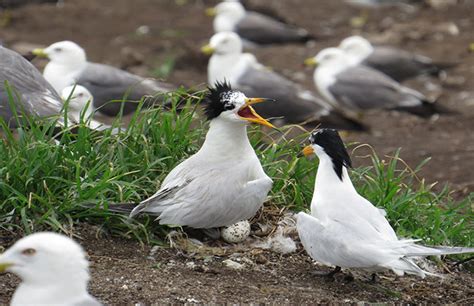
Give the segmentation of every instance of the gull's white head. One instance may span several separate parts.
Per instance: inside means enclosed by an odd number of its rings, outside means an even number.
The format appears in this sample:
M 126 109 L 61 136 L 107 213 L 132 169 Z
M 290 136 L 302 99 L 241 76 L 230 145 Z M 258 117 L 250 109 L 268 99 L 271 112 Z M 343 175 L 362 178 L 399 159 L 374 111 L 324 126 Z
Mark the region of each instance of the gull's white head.
M 230 55 L 229 54 L 242 54 L 242 42 L 240 38 L 236 33 L 232 32 L 222 32 L 213 35 L 210 40 L 209 44 L 203 47 L 202 50 L 205 54 Z
M 86 62 L 86 54 L 83 48 L 82 48 L 77 44 L 71 41 L 61 41 L 53 44 L 44 49 L 37 49 L 33 50 L 33 54 L 41 57 L 45 57 L 49 58 L 51 62 L 63 65 L 69 65 L 76 66 Z
M 351 160 L 342 140 L 336 130 L 324 128 L 326 129 L 320 129 L 312 132 L 309 138 L 310 145 L 306 146 L 303 150 L 303 154 L 306 156 L 316 154 L 320 160 L 329 158 L 333 165 L 334 170 L 342 181 L 343 167 L 350 168 L 351 166 Z
M 83 110 L 87 106 L 88 108 L 92 108 L 93 99 L 92 95 L 88 89 L 80 85 L 74 85 L 66 87 L 62 91 L 61 96 L 64 101 L 69 101 L 69 108 L 75 111 L 79 112 Z
M 374 49 L 370 42 L 366 39 L 360 36 L 351 36 L 341 41 L 339 47 L 350 59 L 353 64 L 357 64 L 361 62 L 371 54 L 374 50 Z
M 209 120 L 213 120 L 217 118 L 221 119 L 227 122 L 247 124 L 248 123 L 255 123 L 273 128 L 273 125 L 256 113 L 256 112 L 251 105 L 272 100 L 264 98 L 248 98 L 240 91 L 233 90 L 229 84 L 225 82 L 221 83 L 217 82 L 214 86 L 214 88 L 209 88 L 209 92 L 204 100 L 205 112 Z
M 23 238 L 18 241 L 4 253 L 0 255 L 0 272 L 5 270 L 13 273 L 17 275 L 22 279 L 23 283 L 33 286 L 44 286 L 47 284 L 51 286 L 67 286 L 86 289 L 89 278 L 88 266 L 88 262 L 85 257 L 85 253 L 80 245 L 68 237 L 59 234 L 48 232 L 42 232 L 33 234 Z
M 213 23 L 214 27 L 214 30 L 216 33 L 224 31 L 233 31 L 237 23 L 244 17 L 246 13 L 245 9 L 242 4 L 238 1 L 225 1 L 220 3 L 213 8 L 207 10 L 207 14 L 211 16 L 216 16 Z
M 345 53 L 341 50 L 337 48 L 327 48 L 320 51 L 316 56 L 308 58 L 304 62 L 306 66 L 314 66 L 327 68 L 331 68 L 334 72 L 342 70 L 350 65 L 347 57 Z

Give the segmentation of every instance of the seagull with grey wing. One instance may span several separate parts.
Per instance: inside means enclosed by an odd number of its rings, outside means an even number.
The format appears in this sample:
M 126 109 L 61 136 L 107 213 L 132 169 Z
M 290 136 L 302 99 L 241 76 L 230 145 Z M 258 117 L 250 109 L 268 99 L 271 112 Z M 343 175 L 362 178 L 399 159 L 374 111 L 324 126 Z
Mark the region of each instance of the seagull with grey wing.
M 244 41 L 250 45 L 264 45 L 290 43 L 305 43 L 313 38 L 306 30 L 286 24 L 269 16 L 253 11 L 246 11 L 244 7 L 239 1 L 231 0 L 227 0 L 221 2 L 213 8 L 207 10 L 207 14 L 214 17 L 213 25 L 215 33 L 231 31 L 237 33 Z
M 388 46 L 374 46 L 366 39 L 360 36 L 351 36 L 341 41 L 339 48 L 344 51 L 351 64 L 355 66 L 359 65 L 364 65 L 377 70 L 387 75 L 398 82 L 421 75 L 431 75 L 438 76 L 444 70 L 452 67 L 456 65 L 455 63 L 447 63 L 435 62 L 430 58 L 403 50 Z
M 162 82 L 141 77 L 108 65 L 96 63 L 88 62 L 86 56 L 85 50 L 75 43 L 70 41 L 62 41 L 53 44 L 44 49 L 36 49 L 31 52 L 37 56 L 46 57 L 50 60 L 44 70 L 43 74 L 47 81 L 59 92 L 68 86 L 76 84 L 80 85 L 88 89 L 94 98 L 94 107 L 100 112 L 109 116 L 115 116 L 120 113 L 122 107 L 122 103 L 117 103 L 125 100 L 123 107 L 123 113 L 126 114 L 133 112 L 137 107 L 140 100 L 145 97 L 146 104 L 166 104 L 169 98 L 165 93 L 175 90 L 175 86 Z
M 436 246 L 432 247 L 416 244 L 418 240 L 410 239 L 399 239 L 380 208 L 378 209 L 356 191 L 348 174 L 348 170 L 351 166 L 351 159 L 339 135 L 335 130 L 327 129 L 321 129 L 312 133 L 309 139 L 310 145 L 304 148 L 303 153 L 307 156 L 315 153 L 318 157 L 319 161 L 310 213 L 301 212 L 297 214 L 297 228 L 301 242 L 311 258 L 327 266 L 335 266 L 335 270 L 326 275 L 332 276 L 343 268 L 355 268 L 376 271 L 387 269 L 391 270 L 398 275 L 413 274 L 423 278 L 427 275 L 437 275 L 423 270 L 415 263 L 414 258 L 424 256 L 469 253 L 474 252 L 474 248 Z
M 89 265 L 84 251 L 80 245 L 68 237 L 59 234 L 48 232 L 42 232 L 27 236 L 21 239 L 0 255 L 0 272 L 12 272 L 21 278 L 21 282 L 18 286 L 10 302 L 10 306 L 29 305 L 58 305 L 81 306 L 98 306 L 103 305 L 87 292 L 87 287 L 90 276 L 88 269 Z
M 208 64 L 208 84 L 228 80 L 233 87 L 249 96 L 263 96 L 275 99 L 276 103 L 257 105 L 255 109 L 265 117 L 273 117 L 275 122 L 279 121 L 283 124 L 303 124 L 316 126 L 320 124 L 324 126 L 350 130 L 366 130 L 365 126 L 344 114 L 317 96 L 281 75 L 268 69 L 258 62 L 253 54 L 242 52 L 242 41 L 237 34 L 230 32 L 223 32 L 213 35 L 208 45 L 201 49 L 207 54 L 212 54 Z
M 354 66 L 343 51 L 337 48 L 328 48 L 321 50 L 316 56 L 306 60 L 305 64 L 311 66 L 317 66 L 313 75 L 315 86 L 323 97 L 330 103 L 342 109 L 356 113 L 362 113 L 373 109 L 396 110 L 410 113 L 422 117 L 430 117 L 435 114 L 448 114 L 453 112 L 426 98 L 422 93 L 402 85 L 381 72 L 366 66 L 360 65 Z
M 209 92 L 204 100 L 205 112 L 210 122 L 204 143 L 199 151 L 175 167 L 166 177 L 156 193 L 135 207 L 125 204 L 110 205 L 109 209 L 123 211 L 131 208 L 130 218 L 142 213 L 158 216 L 159 224 L 186 226 L 198 229 L 214 229 L 234 224 L 242 220 L 247 220 L 253 217 L 266 199 L 268 193 L 272 186 L 272 180 L 266 175 L 258 158 L 249 141 L 246 130 L 249 123 L 254 123 L 270 127 L 274 127 L 254 111 L 252 105 L 267 101 L 265 98 L 248 98 L 241 92 L 234 90 L 226 83 L 216 83 L 214 88 L 209 88 Z
M 30 116 L 43 117 L 57 117 L 60 124 L 64 121 L 61 115 L 63 103 L 60 97 L 54 88 L 50 85 L 36 68 L 19 54 L 7 48 L 0 46 L 0 117 L 6 122 L 9 127 L 14 128 L 21 124 L 17 119 L 23 113 Z M 12 94 L 11 98 L 9 92 Z

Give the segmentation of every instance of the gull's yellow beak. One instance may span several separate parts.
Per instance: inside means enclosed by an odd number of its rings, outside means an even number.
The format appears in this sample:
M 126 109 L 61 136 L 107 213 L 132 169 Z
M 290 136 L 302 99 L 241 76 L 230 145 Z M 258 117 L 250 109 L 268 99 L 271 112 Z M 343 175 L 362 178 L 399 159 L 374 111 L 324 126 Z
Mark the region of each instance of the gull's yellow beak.
M 210 17 L 213 17 L 217 15 L 217 11 L 213 6 L 212 8 L 208 8 L 205 10 L 205 14 Z
M 215 49 L 209 44 L 206 45 L 201 48 L 201 52 L 207 55 L 210 55 L 214 53 Z
M 258 115 L 251 105 L 264 102 L 274 101 L 273 99 L 261 98 L 247 98 L 244 106 L 240 108 L 237 114 L 244 120 L 248 121 L 252 123 L 256 123 L 262 125 L 272 128 L 275 128 L 272 124 L 265 119 Z
M 10 263 L 6 262 L 4 263 L 0 263 L 0 273 L 4 272 L 5 271 L 10 267 L 13 266 L 13 263 Z
M 469 48 L 469 52 L 474 52 L 474 42 L 472 43 L 470 43 Z
M 314 154 L 314 150 L 312 146 L 309 145 L 305 147 L 302 151 L 303 155 L 307 157 L 313 154 Z
M 44 49 L 37 48 L 39 49 L 35 49 L 31 52 L 34 56 L 35 55 L 39 57 L 48 57 L 47 53 L 45 53 Z
M 319 64 L 318 63 L 314 57 L 309 57 L 311 58 L 307 58 L 304 62 L 304 65 L 307 66 L 311 67 L 315 67 Z

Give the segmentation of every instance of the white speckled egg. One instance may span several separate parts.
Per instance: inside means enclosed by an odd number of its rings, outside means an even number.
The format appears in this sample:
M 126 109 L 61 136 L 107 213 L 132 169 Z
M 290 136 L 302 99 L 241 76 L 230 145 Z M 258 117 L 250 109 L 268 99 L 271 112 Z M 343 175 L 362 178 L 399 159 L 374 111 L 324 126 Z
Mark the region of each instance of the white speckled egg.
M 243 241 L 249 236 L 250 232 L 250 224 L 247 220 L 243 220 L 236 223 L 232 225 L 225 227 L 224 226 L 221 230 L 221 236 L 223 240 L 229 243 L 239 243 Z

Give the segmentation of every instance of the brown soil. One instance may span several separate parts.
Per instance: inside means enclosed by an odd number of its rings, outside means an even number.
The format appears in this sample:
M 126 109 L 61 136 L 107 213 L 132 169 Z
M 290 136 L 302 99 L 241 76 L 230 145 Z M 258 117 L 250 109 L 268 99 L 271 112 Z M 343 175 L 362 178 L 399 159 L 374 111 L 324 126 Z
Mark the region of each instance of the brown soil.
M 412 168 L 428 156 L 433 158 L 420 174 L 430 182 L 450 183 L 461 197 L 474 190 L 474 119 L 474 53 L 468 53 L 467 45 L 474 40 L 474 2 L 467 0 L 445 9 L 422 8 L 411 14 L 394 8 L 371 12 L 368 24 L 361 30 L 349 26 L 349 19 L 359 14 L 359 10 L 338 1 L 289 0 L 285 1 L 249 0 L 250 4 L 267 6 L 287 20 L 322 36 L 316 43 L 305 46 L 290 45 L 252 50 L 262 63 L 312 88 L 312 71 L 303 70 L 301 62 L 307 57 L 313 55 L 321 48 L 337 44 L 342 38 L 355 33 L 362 33 L 373 41 L 397 46 L 423 54 L 442 61 L 458 61 L 462 64 L 451 70 L 445 80 L 417 80 L 407 83 L 429 95 L 439 96 L 439 103 L 456 110 L 459 114 L 431 120 L 423 120 L 410 115 L 384 112 L 374 112 L 366 115 L 363 121 L 372 127 L 372 133 L 350 135 L 347 140 L 371 144 L 380 155 L 391 154 L 396 148 L 403 147 L 401 156 Z M 342 277 L 331 283 L 310 275 L 311 270 L 327 268 L 315 267 L 300 248 L 297 254 L 281 256 L 269 252 L 247 251 L 243 256 L 255 263 L 240 272 L 222 266 L 223 256 L 192 256 L 170 249 L 160 249 L 149 259 L 150 249 L 135 242 L 118 238 L 95 237 L 92 229 L 77 231 L 83 239 L 82 243 L 90 254 L 92 275 L 91 292 L 108 305 L 136 302 L 265 302 L 281 303 L 354 302 L 473 303 L 473 274 L 466 272 L 451 273 L 444 281 L 434 278 L 423 280 L 412 277 L 396 278 L 390 273 L 384 274 L 376 285 L 367 282 L 369 274 L 357 273 L 353 282 L 346 281 Z M 194 0 L 182 1 L 160 0 L 88 0 L 72 1 L 66 0 L 64 7 L 58 8 L 53 5 L 32 5 L 22 7 L 11 12 L 12 19 L 9 25 L 0 29 L 0 38 L 6 45 L 25 51 L 30 45 L 46 45 L 56 41 L 67 39 L 75 41 L 85 48 L 90 60 L 115 65 L 146 76 L 168 58 L 174 57 L 177 64 L 167 81 L 188 86 L 203 85 L 206 81 L 207 59 L 199 53 L 200 46 L 206 43 L 212 33 L 211 21 L 203 13 L 204 8 L 216 2 Z M 7 303 L 18 280 L 10 275 L 2 275 L 0 281 L 0 303 Z M 135 30 L 143 25 L 149 26 L 150 32 L 146 35 L 138 35 Z M 365 164 L 364 160 L 355 158 L 356 165 Z M 428 90 L 427 83 L 435 84 L 435 90 Z M 35 61 L 40 67 L 45 62 Z M 1 245 L 10 245 L 10 239 Z M 454 34 L 453 26 L 460 31 Z
M 90 286 L 91 293 L 106 304 L 122 305 L 136 303 L 252 303 L 250 302 L 305 304 L 337 302 L 395 302 L 472 304 L 474 297 L 474 277 L 472 273 L 459 271 L 449 266 L 452 272 L 442 279 L 432 277 L 424 280 L 409 276 L 398 278 L 392 273 L 378 273 L 376 284 L 370 281 L 371 273 L 353 272 L 354 281 L 349 280 L 350 272 L 346 271 L 332 280 L 322 277 L 313 275 L 311 271 L 323 271 L 330 272 L 330 268 L 314 265 L 300 245 L 297 252 L 290 255 L 282 255 L 255 248 L 219 244 L 219 248 L 211 248 L 189 251 L 155 247 L 155 251 L 134 241 L 100 235 L 98 229 L 90 226 L 79 229 L 80 241 L 90 256 L 92 280 Z M 0 275 L 0 304 L 7 303 L 18 282 L 17 278 L 10 274 Z M 235 270 L 225 266 L 222 261 L 229 258 L 244 265 L 243 270 Z

